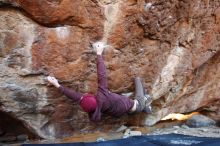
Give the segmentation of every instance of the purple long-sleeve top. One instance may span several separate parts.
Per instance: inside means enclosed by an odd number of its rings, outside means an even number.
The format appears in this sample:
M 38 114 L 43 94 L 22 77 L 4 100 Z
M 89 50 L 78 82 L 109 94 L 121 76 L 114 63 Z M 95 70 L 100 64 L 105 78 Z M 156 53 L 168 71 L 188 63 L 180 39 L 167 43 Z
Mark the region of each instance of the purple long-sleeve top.
M 134 101 L 130 99 L 125 96 L 114 93 L 108 90 L 107 81 L 106 68 L 103 59 L 101 55 L 97 55 L 97 66 L 98 84 L 98 88 L 97 92 L 95 96 L 97 100 L 97 106 L 94 112 L 93 113 L 89 113 L 89 116 L 90 120 L 96 122 L 101 120 L 102 114 L 107 114 L 115 117 L 119 117 L 126 113 L 133 107 L 134 103 Z M 81 93 L 79 93 L 72 90 L 66 87 L 62 86 L 60 86 L 59 89 L 63 94 L 70 98 L 75 102 L 78 102 L 79 104 L 81 97 L 84 95 Z

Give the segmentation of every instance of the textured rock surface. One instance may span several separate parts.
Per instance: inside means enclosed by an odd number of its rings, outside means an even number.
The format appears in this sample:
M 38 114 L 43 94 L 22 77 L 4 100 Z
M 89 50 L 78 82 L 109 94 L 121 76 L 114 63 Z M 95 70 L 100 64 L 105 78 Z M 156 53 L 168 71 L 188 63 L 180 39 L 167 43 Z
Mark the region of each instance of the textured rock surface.
M 186 125 L 190 127 L 194 127 L 195 128 L 200 127 L 204 127 L 215 126 L 216 122 L 213 120 L 205 116 L 201 115 L 195 115 L 193 116 L 189 119 L 186 121 Z
M 0 111 L 6 112 L 24 123 L 26 127 L 41 137 L 49 138 L 66 136 L 75 133 L 106 129 L 113 129 L 116 124 L 127 123 L 134 125 L 152 125 L 170 113 L 185 113 L 195 111 L 202 111 L 219 121 L 220 114 L 218 109 L 220 94 L 220 76 L 219 72 L 220 66 L 220 2 L 216 0 L 210 1 L 206 0 L 196 1 L 161 0 L 157 1 L 151 0 L 93 0 L 87 1 L 73 0 L 0 0 L 0 83 Z M 101 40 L 107 41 L 112 46 L 106 51 L 105 58 L 108 71 L 109 86 L 110 90 L 120 93 L 133 91 L 133 77 L 137 75 L 142 77 L 145 85 L 154 99 L 152 115 L 139 114 L 130 118 L 126 116 L 120 119 L 112 119 L 107 117 L 98 125 L 89 122 L 87 115 L 68 99 L 64 97 L 54 88 L 45 84 L 44 77 L 48 74 L 53 74 L 65 85 L 82 92 L 95 92 L 97 87 L 96 80 L 96 69 L 95 56 L 90 47 L 90 41 Z

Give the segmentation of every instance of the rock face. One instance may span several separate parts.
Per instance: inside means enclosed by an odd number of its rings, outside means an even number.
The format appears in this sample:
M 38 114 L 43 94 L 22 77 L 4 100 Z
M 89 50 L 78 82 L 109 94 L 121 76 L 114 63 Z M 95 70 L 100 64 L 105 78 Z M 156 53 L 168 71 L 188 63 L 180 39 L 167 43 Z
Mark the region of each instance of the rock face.
M 220 95 L 220 72 L 220 2 L 203 0 L 199 1 L 157 0 L 93 0 L 89 1 L 73 0 L 0 0 L 0 83 L 0 111 L 7 113 L 23 122 L 26 127 L 38 136 L 45 138 L 61 137 L 82 132 L 97 130 L 104 125 L 111 128 L 120 123 L 126 123 L 142 125 L 152 125 L 170 113 L 185 113 L 195 111 L 204 111 L 216 120 L 219 120 L 220 113 L 218 108 Z M 112 46 L 104 54 L 108 73 L 109 89 L 116 93 L 133 92 L 133 76 L 141 76 L 146 87 L 153 98 L 153 114 L 149 115 L 139 114 L 130 118 L 126 116 L 119 119 L 114 119 L 107 117 L 99 124 L 90 123 L 87 116 L 78 106 L 63 96 L 53 87 L 48 85 L 44 80 L 45 76 L 49 74 L 53 75 L 59 79 L 61 84 L 68 86 L 80 92 L 96 92 L 97 84 L 95 55 L 90 46 L 91 41 L 102 40 Z

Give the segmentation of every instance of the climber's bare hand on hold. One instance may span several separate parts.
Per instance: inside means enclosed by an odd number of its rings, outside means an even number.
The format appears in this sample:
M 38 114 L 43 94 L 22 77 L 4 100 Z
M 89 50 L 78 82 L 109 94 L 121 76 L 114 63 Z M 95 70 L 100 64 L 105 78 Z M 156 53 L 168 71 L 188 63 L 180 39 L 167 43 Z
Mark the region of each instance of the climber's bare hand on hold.
M 51 76 L 47 76 L 46 78 L 48 82 L 49 82 L 57 88 L 61 87 L 60 86 L 60 84 L 59 84 L 57 79 L 56 78 Z
M 104 42 L 97 42 L 92 45 L 92 46 L 94 50 L 95 50 L 97 55 L 102 55 L 102 54 L 104 50 L 107 46 Z

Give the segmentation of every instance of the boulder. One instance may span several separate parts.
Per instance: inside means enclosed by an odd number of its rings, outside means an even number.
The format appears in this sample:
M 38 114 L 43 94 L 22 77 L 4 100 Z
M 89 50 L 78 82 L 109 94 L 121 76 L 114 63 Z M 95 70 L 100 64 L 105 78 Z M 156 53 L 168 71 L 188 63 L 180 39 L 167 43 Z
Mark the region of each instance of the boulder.
M 22 122 L 30 131 L 43 138 L 59 138 L 85 132 L 92 132 L 102 129 L 114 129 L 118 125 L 128 124 L 135 125 L 154 125 L 170 113 L 189 113 L 195 111 L 206 111 L 206 115 L 213 117 L 218 121 L 220 116 L 219 108 L 220 82 L 220 51 L 220 10 L 220 1 L 209 1 L 203 0 L 199 1 L 155 0 L 146 1 L 142 0 L 127 0 L 123 1 L 117 0 L 92 0 L 88 1 L 74 0 L 27 0 L 23 1 L 17 0 L 0 0 L 0 102 L 0 111 L 6 113 Z M 78 92 L 86 92 L 95 93 L 97 89 L 96 58 L 91 47 L 91 42 L 105 40 L 111 47 L 105 51 L 104 57 L 107 69 L 108 87 L 112 92 L 121 93 L 127 93 L 134 92 L 133 77 L 140 76 L 143 80 L 143 84 L 153 99 L 152 108 L 153 114 L 139 114 L 131 116 L 124 116 L 118 119 L 105 116 L 100 124 L 95 124 L 90 122 L 87 114 L 82 111 L 79 106 L 59 93 L 57 89 L 47 84 L 44 79 L 48 74 L 56 76 L 60 83 L 73 89 Z
M 217 123 L 215 121 L 205 116 L 201 115 L 193 115 L 191 118 L 186 121 L 186 124 L 187 126 L 196 128 L 203 127 L 213 126 Z
M 27 141 L 28 139 L 28 135 L 24 134 L 21 134 L 17 136 L 16 139 L 18 141 Z

